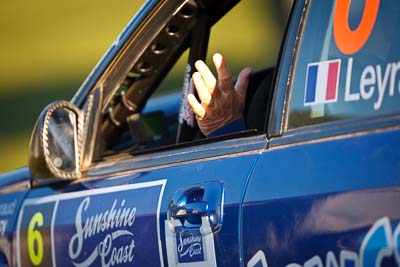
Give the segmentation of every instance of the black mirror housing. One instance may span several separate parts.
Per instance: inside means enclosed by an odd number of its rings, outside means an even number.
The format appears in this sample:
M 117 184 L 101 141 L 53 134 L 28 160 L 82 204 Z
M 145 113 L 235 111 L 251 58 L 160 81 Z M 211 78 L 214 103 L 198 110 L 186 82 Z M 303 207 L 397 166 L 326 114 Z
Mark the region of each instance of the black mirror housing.
M 83 121 L 84 119 L 83 112 L 74 105 L 66 101 L 57 101 L 47 106 L 40 115 L 35 125 L 32 135 L 30 143 L 29 168 L 32 176 L 35 183 L 40 184 L 45 184 L 55 179 L 68 180 L 73 180 L 81 177 L 81 166 L 82 158 L 81 156 L 83 136 Z

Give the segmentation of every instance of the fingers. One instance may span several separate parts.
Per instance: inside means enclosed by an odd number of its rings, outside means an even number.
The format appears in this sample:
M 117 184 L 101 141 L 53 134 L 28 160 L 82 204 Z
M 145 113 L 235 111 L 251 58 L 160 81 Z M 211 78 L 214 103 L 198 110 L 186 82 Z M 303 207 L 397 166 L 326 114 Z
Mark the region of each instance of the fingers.
M 200 74 L 202 78 L 210 93 L 212 94 L 214 90 L 216 87 L 216 79 L 213 74 L 208 67 L 203 61 L 199 60 L 197 62 L 196 60 L 195 66 L 197 70 Z
M 202 103 L 206 105 L 209 105 L 211 101 L 211 94 L 209 89 L 199 72 L 195 72 L 192 76 L 193 82 L 195 86 L 197 92 Z
M 218 75 L 218 77 L 220 84 L 219 86 L 221 91 L 227 93 L 232 92 L 232 91 L 234 87 L 232 77 L 224 59 L 221 54 L 218 53 L 214 54 L 213 59 Z
M 250 75 L 251 75 L 252 70 L 250 67 L 246 67 L 240 72 L 237 79 L 235 88 L 236 90 L 236 92 L 239 96 L 240 97 L 244 99 L 246 95 L 248 87 Z
M 202 119 L 205 117 L 206 113 L 206 111 L 204 107 L 197 101 L 196 97 L 192 94 L 188 94 L 187 99 L 188 102 L 193 111 L 198 117 L 198 118 Z

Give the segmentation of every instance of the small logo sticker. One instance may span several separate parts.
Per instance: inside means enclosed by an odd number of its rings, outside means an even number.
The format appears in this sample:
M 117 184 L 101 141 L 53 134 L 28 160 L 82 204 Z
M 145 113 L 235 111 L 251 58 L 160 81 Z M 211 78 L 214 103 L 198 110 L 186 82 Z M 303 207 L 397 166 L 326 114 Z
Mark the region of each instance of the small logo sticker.
M 173 267 L 217 267 L 214 242 L 214 236 L 211 229 L 208 216 L 201 216 L 201 227 L 189 226 L 185 226 L 177 219 L 172 218 L 165 221 L 166 244 L 168 261 L 168 266 Z
M 324 61 L 323 62 L 311 63 L 307 65 L 307 70 L 305 90 L 305 94 L 304 105 L 307 106 L 318 104 L 322 104 L 329 103 L 337 101 L 339 78 L 341 61 L 339 58 L 338 60 Z
M 186 228 L 185 230 L 180 227 L 175 227 L 176 235 L 176 243 L 178 255 L 178 262 L 181 263 L 199 262 L 203 262 L 204 260 L 203 246 L 202 235 L 199 229 L 187 230 Z

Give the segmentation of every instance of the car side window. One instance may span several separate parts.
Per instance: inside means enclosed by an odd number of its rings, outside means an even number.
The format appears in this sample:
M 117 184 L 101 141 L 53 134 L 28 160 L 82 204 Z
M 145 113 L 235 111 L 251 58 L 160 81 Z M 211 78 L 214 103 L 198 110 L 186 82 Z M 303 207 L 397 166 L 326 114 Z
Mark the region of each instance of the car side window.
M 331 1 L 311 1 L 308 8 L 307 15 L 294 67 L 294 78 L 291 89 L 288 124 L 289 129 L 339 120 L 395 113 L 399 113 L 400 89 L 400 37 L 397 32 L 400 25 L 400 17 L 396 15 L 400 12 L 400 6 L 396 0 L 380 1 Z
M 169 27 L 169 21 L 165 30 L 167 34 L 161 31 L 155 39 L 161 42 L 153 42 L 152 47 L 147 48 L 148 52 L 143 55 L 147 59 L 137 62 L 125 79 L 120 85 L 108 107 L 106 107 L 102 119 L 100 139 L 99 159 L 121 153 L 144 152 L 148 149 L 168 147 L 175 144 L 181 109 L 182 94 L 188 59 L 188 50 L 192 49 L 194 44 L 190 43 L 190 32 L 194 28 L 183 21 L 187 16 L 184 9 L 179 14 L 177 27 Z M 275 64 L 292 1 L 283 1 L 277 5 L 274 1 L 256 0 L 258 1 L 244 1 L 239 3 L 216 23 L 211 29 L 211 36 L 208 47 L 207 65 L 215 72 L 211 57 L 214 53 L 218 52 L 224 55 L 234 77 L 236 77 L 240 69 L 250 65 L 256 71 L 270 67 Z M 171 56 L 159 57 L 164 53 L 168 53 L 175 46 L 180 48 Z M 171 39 L 176 38 L 170 42 L 171 47 L 163 45 L 163 41 Z M 159 62 L 153 63 L 155 57 L 152 53 L 158 54 Z M 259 114 L 264 122 L 266 110 Z M 249 18 L 241 22 L 240 16 L 245 16 Z M 136 97 L 142 98 L 144 101 L 136 101 Z M 213 13 L 209 18 L 213 19 Z M 202 135 L 198 134 L 197 139 Z

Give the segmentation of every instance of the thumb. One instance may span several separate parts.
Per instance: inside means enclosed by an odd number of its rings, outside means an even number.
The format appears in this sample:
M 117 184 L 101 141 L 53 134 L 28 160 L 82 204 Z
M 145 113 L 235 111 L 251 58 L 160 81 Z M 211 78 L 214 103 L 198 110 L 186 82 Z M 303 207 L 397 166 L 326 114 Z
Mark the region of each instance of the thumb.
M 246 67 L 240 72 L 237 79 L 236 86 L 235 85 L 236 93 L 240 96 L 238 97 L 244 98 L 246 95 L 249 83 L 249 80 L 252 70 L 250 67 Z

